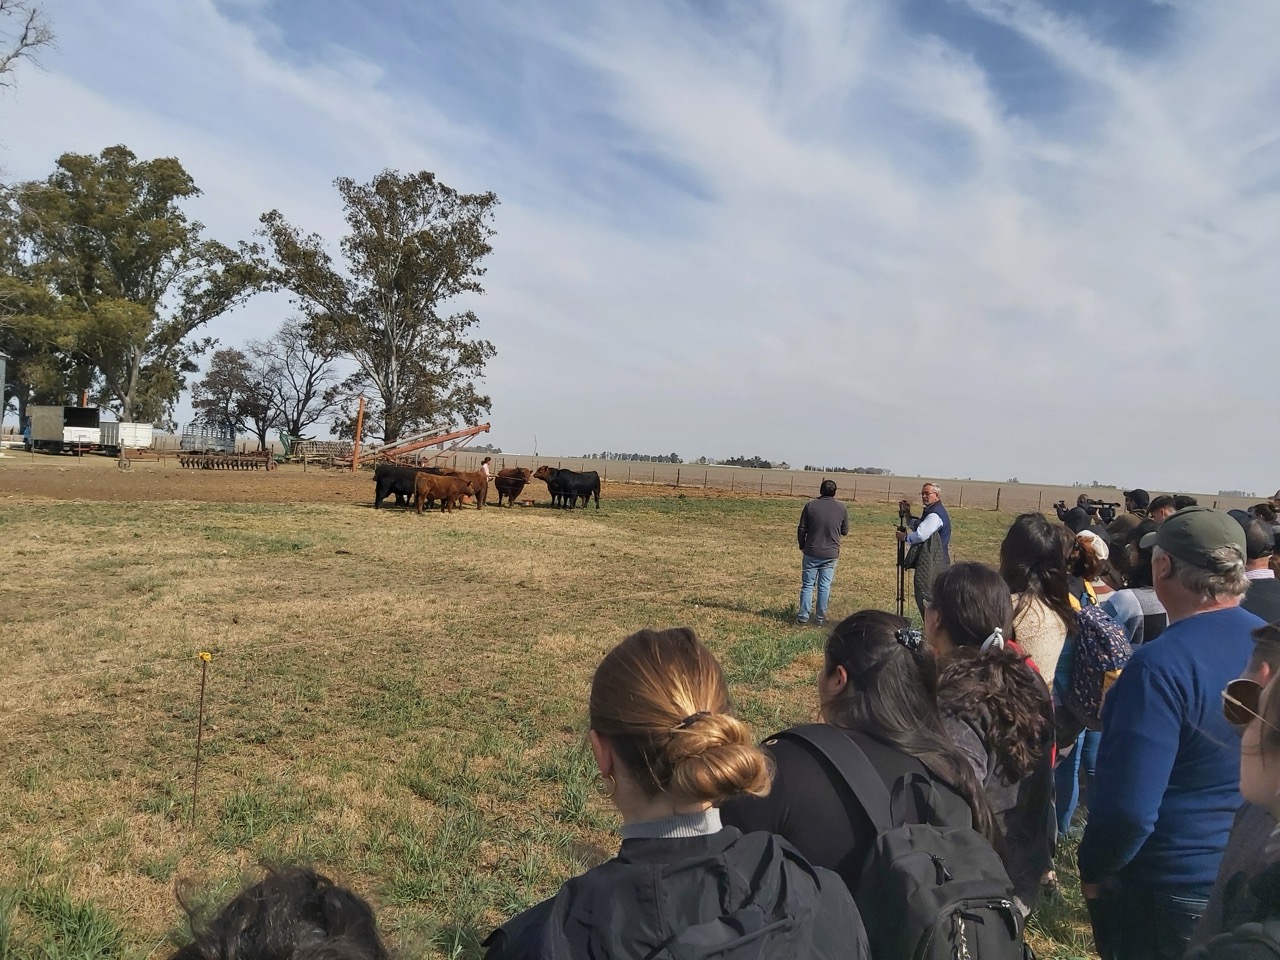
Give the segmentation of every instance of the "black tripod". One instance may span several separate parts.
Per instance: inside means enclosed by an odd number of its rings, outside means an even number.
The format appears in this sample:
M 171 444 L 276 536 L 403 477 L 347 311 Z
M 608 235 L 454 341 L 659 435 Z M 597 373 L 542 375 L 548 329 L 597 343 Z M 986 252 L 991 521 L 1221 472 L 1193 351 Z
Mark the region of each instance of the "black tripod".
M 897 576 L 896 610 L 899 617 L 905 617 L 906 591 L 906 570 L 907 546 L 904 540 L 899 539 L 897 543 L 897 556 L 896 560 Z M 907 532 L 911 516 L 909 507 L 900 505 L 898 531 Z

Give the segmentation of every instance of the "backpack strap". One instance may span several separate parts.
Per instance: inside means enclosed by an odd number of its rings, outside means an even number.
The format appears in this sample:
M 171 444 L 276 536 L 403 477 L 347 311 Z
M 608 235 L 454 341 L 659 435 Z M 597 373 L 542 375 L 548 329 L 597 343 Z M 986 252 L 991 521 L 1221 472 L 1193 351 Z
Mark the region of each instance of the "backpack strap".
M 828 724 L 806 724 L 778 733 L 772 739 L 786 739 L 805 744 L 818 752 L 847 784 L 868 815 L 877 833 L 883 833 L 893 829 L 892 796 L 881 777 L 863 751 L 846 733 Z

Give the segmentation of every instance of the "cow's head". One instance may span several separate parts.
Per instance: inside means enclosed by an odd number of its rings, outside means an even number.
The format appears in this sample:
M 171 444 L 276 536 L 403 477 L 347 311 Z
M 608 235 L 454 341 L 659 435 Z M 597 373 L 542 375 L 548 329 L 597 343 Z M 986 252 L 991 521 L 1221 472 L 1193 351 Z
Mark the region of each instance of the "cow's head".
M 545 481 L 549 479 L 553 476 L 553 469 L 547 465 L 542 465 L 531 475 L 534 478 Z

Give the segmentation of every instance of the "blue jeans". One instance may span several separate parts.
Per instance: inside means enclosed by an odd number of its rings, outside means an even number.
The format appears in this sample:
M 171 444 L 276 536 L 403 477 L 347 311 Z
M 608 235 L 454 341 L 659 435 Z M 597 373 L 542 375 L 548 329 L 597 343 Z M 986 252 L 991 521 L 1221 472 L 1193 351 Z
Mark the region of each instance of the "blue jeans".
M 816 620 L 825 621 L 831 586 L 837 564 L 837 558 L 824 559 L 802 554 L 802 583 L 799 600 L 798 622 L 808 622 L 815 581 L 817 586 L 817 601 Z
M 1060 760 L 1055 770 L 1056 811 L 1059 837 L 1065 837 L 1068 833 L 1078 800 L 1082 798 L 1080 787 L 1080 776 L 1083 768 L 1085 789 L 1083 799 L 1087 806 L 1088 792 L 1092 785 L 1100 736 L 1099 731 L 1085 730 L 1078 737 L 1070 754 Z

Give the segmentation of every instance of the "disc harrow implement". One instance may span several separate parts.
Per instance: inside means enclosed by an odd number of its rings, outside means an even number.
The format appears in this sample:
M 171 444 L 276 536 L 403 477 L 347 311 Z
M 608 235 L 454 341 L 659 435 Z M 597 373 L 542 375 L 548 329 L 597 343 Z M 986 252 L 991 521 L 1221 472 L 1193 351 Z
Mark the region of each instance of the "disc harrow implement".
M 179 465 L 184 468 L 215 470 L 272 470 L 275 465 L 270 453 L 263 451 L 248 453 L 233 453 L 211 452 L 207 453 L 185 452 L 178 454 Z

